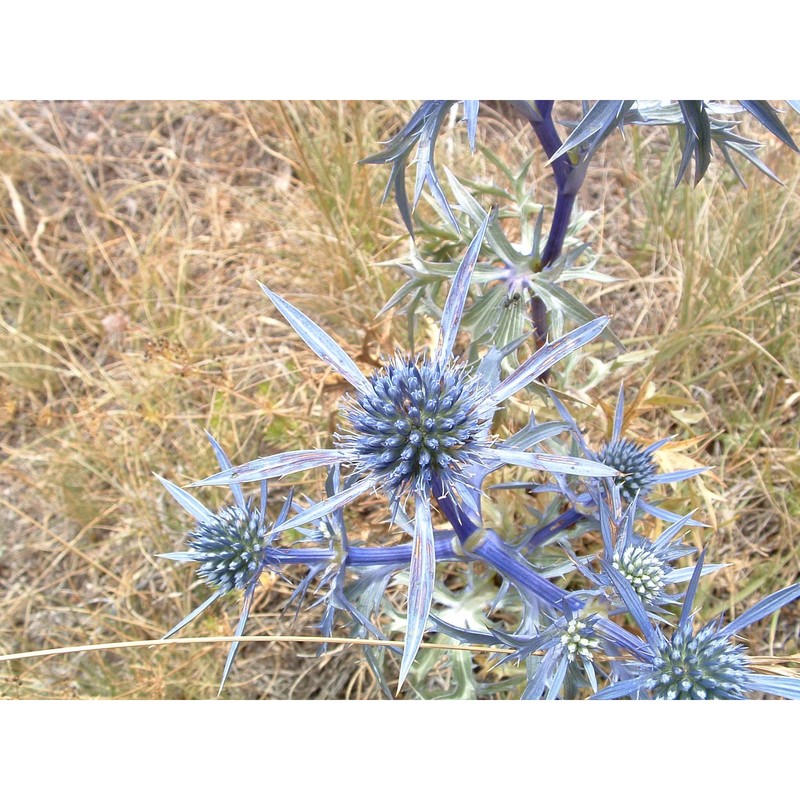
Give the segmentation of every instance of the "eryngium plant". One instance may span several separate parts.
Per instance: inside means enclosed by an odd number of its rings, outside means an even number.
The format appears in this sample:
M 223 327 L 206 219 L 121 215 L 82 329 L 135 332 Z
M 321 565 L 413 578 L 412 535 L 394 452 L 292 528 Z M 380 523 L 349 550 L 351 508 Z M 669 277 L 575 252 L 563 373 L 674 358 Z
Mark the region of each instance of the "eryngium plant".
M 532 429 L 529 435 L 503 444 L 496 442 L 489 431 L 497 407 L 575 349 L 592 340 L 608 323 L 604 318 L 591 322 L 536 352 L 505 379 L 500 379 L 499 364 L 503 354 L 493 350 L 480 367 L 472 371 L 452 354 L 472 272 L 490 216 L 486 217 L 456 273 L 443 312 L 436 351 L 411 357 L 399 355 L 367 378 L 326 333 L 292 305 L 262 286 L 269 299 L 308 345 L 352 384 L 355 394 L 342 402 L 345 425 L 334 450 L 304 451 L 258 459 L 242 466 L 225 469 L 195 485 L 215 485 L 263 480 L 318 466 L 337 464 L 351 466 L 356 482 L 349 488 L 273 528 L 276 533 L 314 520 L 377 488 L 387 497 L 393 516 L 410 505 L 414 515 L 414 547 L 410 568 L 408 631 L 401 670 L 401 684 L 420 645 L 431 603 L 435 573 L 432 504 L 436 504 L 464 542 L 481 526 L 481 487 L 486 476 L 506 464 L 596 478 L 618 476 L 616 470 L 598 462 L 577 457 L 526 452 L 531 445 L 550 435 L 554 428 Z
M 241 635 L 264 569 L 298 582 L 288 602 L 300 605 L 312 594 L 324 608 L 319 626 L 324 637 L 335 637 L 338 623 L 346 625 L 350 635 L 383 640 L 399 633 L 396 645 L 366 652 L 367 661 L 387 696 L 392 697 L 391 652 L 401 653 L 396 691 L 410 682 L 417 696 L 437 696 L 425 687 L 432 660 L 417 656 L 426 631 L 442 642 L 457 640 L 485 653 L 460 651 L 453 669 L 454 690 L 440 696 L 479 697 L 501 687 L 525 699 L 566 698 L 739 699 L 761 694 L 800 698 L 800 678 L 762 674 L 735 637 L 744 628 L 800 598 L 800 583 L 774 593 L 732 622 L 696 623 L 694 605 L 700 578 L 721 568 L 682 541 L 685 529 L 704 525 L 660 506 L 657 487 L 699 476 L 703 467 L 660 474 L 654 455 L 668 440 L 644 443 L 623 435 L 624 393 L 620 387 L 610 440 L 592 445 L 567 409 L 564 393 L 540 385 L 544 378 L 600 338 L 621 349 L 606 317 L 597 316 L 574 294 L 581 280 L 603 279 L 573 217 L 576 197 L 594 153 L 607 136 L 623 125 L 669 125 L 681 130 L 683 145 L 678 181 L 694 162 L 695 182 L 705 175 L 715 146 L 740 179 L 731 151 L 775 177 L 755 155 L 758 143 L 736 134 L 736 115 L 746 111 L 792 149 L 797 149 L 774 109 L 760 100 L 735 105 L 699 102 L 601 101 L 584 109 L 565 142 L 557 134 L 552 101 L 512 102 L 506 106 L 528 122 L 549 159 L 557 189 L 552 221 L 545 234 L 543 205 L 536 204 L 524 185 L 530 160 L 511 177 L 515 193 L 471 191 L 450 172 L 447 178 L 457 203 L 449 203 L 434 166 L 435 142 L 454 101 L 427 101 L 380 153 L 364 160 L 392 167 L 386 194 L 393 192 L 405 225 L 414 236 L 414 212 L 427 186 L 445 228 L 423 224 L 409 262 L 399 262 L 410 279 L 387 305 L 408 310 L 410 351 L 398 350 L 368 375 L 318 324 L 271 289 L 261 286 L 274 308 L 315 353 L 351 384 L 341 401 L 338 430 L 329 448 L 268 455 L 235 467 L 210 436 L 221 470 L 193 486 L 230 486 L 234 502 L 213 512 L 184 490 L 162 478 L 163 485 L 195 520 L 187 550 L 165 556 L 199 564 L 198 575 L 212 593 L 166 635 L 172 636 L 223 595 L 243 596 L 237 635 Z M 346 528 L 346 508 L 369 492 L 385 498 L 387 516 L 411 540 L 395 545 L 352 544 Z M 289 491 L 273 523 L 267 519 L 267 480 L 318 467 L 327 468 L 326 497 L 300 505 Z M 423 312 L 438 320 L 438 340 L 432 348 L 415 347 L 415 315 Z M 385 596 L 392 580 L 408 587 L 405 618 Z M 475 148 L 479 104 L 463 102 L 471 148 Z M 477 666 L 517 671 L 493 684 L 478 676 Z M 546 500 L 522 510 L 509 492 L 521 489 Z M 512 245 L 501 223 L 512 216 L 518 221 L 523 241 Z M 478 198 L 489 193 L 511 204 L 486 214 Z M 417 164 L 412 203 L 406 195 L 405 170 L 412 157 Z M 595 550 L 577 549 L 578 535 L 595 530 Z M 260 483 L 260 502 L 245 499 L 243 484 Z M 536 396 L 549 421 L 536 420 L 527 402 Z M 237 650 L 234 642 L 222 672 L 224 685 Z M 515 479 L 491 483 L 490 475 L 515 470 Z M 504 313 L 518 296 L 527 312 Z M 491 526 L 501 510 L 503 536 Z M 503 425 L 517 430 L 502 438 Z M 457 575 L 455 590 L 445 581 Z M 450 285 L 442 302 L 438 290 Z M 490 489 L 498 500 L 485 502 Z

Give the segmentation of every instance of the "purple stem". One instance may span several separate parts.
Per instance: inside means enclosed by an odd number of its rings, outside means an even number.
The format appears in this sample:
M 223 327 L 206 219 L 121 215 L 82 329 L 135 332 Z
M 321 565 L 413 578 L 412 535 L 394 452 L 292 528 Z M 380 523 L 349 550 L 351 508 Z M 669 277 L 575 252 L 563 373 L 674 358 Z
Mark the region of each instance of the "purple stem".
M 587 517 L 582 513 L 570 508 L 554 520 L 535 531 L 530 537 L 525 544 L 525 549 L 530 550 L 542 545 L 556 534 L 561 532 L 571 527 Z
M 576 199 L 576 191 L 569 192 L 558 189 L 553 220 L 542 256 L 541 265 L 544 270 L 557 259 L 561 253 L 566 236 L 572 212 Z
M 395 565 L 405 567 L 410 563 L 413 544 L 409 543 L 395 546 L 377 547 L 351 547 L 346 556 L 345 565 L 352 567 L 357 567 L 371 565 Z M 463 553 L 457 552 L 452 531 L 435 533 L 434 537 L 436 561 L 462 561 L 466 559 Z
M 585 603 L 569 592 L 554 585 L 537 573 L 533 566 L 502 540 L 494 531 L 486 530 L 479 544 L 475 546 L 472 552 L 494 568 L 502 575 L 516 585 L 518 589 L 531 593 L 550 605 L 579 612 Z M 643 641 L 609 619 L 599 619 L 596 627 L 619 646 L 642 658 L 647 655 L 646 647 Z
M 556 203 L 553 220 L 542 256 L 541 267 L 545 268 L 558 258 L 561 252 L 580 183 L 573 185 L 568 180 L 575 168 L 568 154 L 564 153 L 551 164 L 557 188 Z M 540 100 L 534 103 L 542 118 L 541 122 L 532 120 L 530 123 L 545 152 L 549 158 L 561 147 L 562 141 L 555 127 L 552 117 L 554 101 Z
M 566 152 L 552 163 L 557 192 L 553 220 L 541 258 L 540 268 L 545 269 L 558 258 L 562 250 L 578 190 L 582 181 L 568 181 L 575 167 Z M 526 115 L 534 132 L 548 157 L 552 157 L 563 144 L 552 119 L 553 100 L 540 100 L 533 103 L 541 119 Z M 547 342 L 548 326 L 546 308 L 541 298 L 535 295 L 530 300 L 530 316 L 534 329 L 537 347 L 542 347 Z M 542 377 L 545 381 L 548 376 L 547 372 Z
M 434 485 L 433 489 L 437 504 L 451 525 L 459 540 L 462 544 L 466 542 L 473 533 L 478 530 L 480 526 L 455 502 L 452 496 L 445 493 L 438 487 Z
M 381 565 L 386 566 L 394 565 L 400 568 L 408 567 L 411 559 L 412 543 L 399 545 L 381 547 L 377 546 L 363 547 L 352 546 L 348 548 L 344 560 L 345 566 L 355 568 Z M 268 561 L 275 561 L 281 564 L 301 564 L 309 566 L 331 563 L 336 559 L 336 552 L 327 548 L 271 548 L 266 555 Z M 434 537 L 436 561 L 464 561 L 469 559 L 458 550 L 452 530 L 436 532 Z
M 536 572 L 535 568 L 513 548 L 507 544 L 492 530 L 484 529 L 477 545 L 471 548 L 471 552 L 493 568 L 524 592 L 532 594 L 550 605 L 578 611 L 585 603 L 569 592 L 556 586 Z M 446 495 L 437 499 L 438 505 L 449 521 L 461 542 L 465 542 L 480 529 L 453 500 L 452 496 Z M 601 619 L 598 625 L 605 635 L 622 647 L 639 656 L 644 653 L 642 641 L 609 619 Z M 547 527 L 562 525 L 567 528 L 584 516 L 572 510 L 568 510 Z M 435 490 L 435 495 L 444 494 Z
M 561 146 L 562 142 L 552 119 L 553 100 L 540 100 L 533 103 L 542 117 L 541 121 L 530 120 L 530 123 L 548 158 L 552 157 Z M 572 164 L 567 154 L 563 154 L 552 163 L 552 167 L 558 190 L 563 188 L 572 170 Z
M 538 574 L 532 566 L 492 530 L 486 530 L 479 544 L 475 546 L 472 552 L 494 568 L 502 575 L 520 588 L 524 589 L 553 606 L 562 605 L 573 610 L 581 609 L 583 603 L 570 595 L 570 593 L 556 586 Z
M 470 552 L 491 566 L 525 593 L 532 594 L 549 605 L 579 611 L 585 604 L 571 593 L 555 585 L 537 573 L 534 567 L 513 548 L 504 542 L 493 530 L 483 530 L 479 541 Z M 411 561 L 412 544 L 381 547 L 349 547 L 343 565 L 353 568 L 363 568 L 371 566 L 396 566 L 401 569 L 407 567 Z M 272 548 L 266 558 L 285 564 L 304 564 L 310 566 L 329 563 L 335 560 L 337 553 L 327 548 Z M 444 513 L 448 516 L 460 540 L 464 541 L 477 531 L 478 527 L 448 498 L 441 498 L 438 502 Z M 436 561 L 470 561 L 470 555 L 465 555 L 458 546 L 452 531 L 441 531 L 435 534 Z M 599 624 L 606 635 L 622 647 L 638 655 L 643 653 L 641 641 L 610 620 L 601 620 Z M 580 513 L 568 511 L 550 525 L 568 526 L 575 523 L 571 515 L 581 517 Z

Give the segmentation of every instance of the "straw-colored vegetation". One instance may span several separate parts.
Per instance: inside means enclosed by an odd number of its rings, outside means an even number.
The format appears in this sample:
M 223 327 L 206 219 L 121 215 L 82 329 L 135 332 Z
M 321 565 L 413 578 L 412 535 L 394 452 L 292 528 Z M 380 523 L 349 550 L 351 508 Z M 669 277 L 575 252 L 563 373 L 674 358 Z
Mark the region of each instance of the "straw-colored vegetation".
M 153 471 L 184 485 L 215 470 L 203 429 L 212 431 L 236 462 L 288 449 L 327 446 L 336 425 L 336 405 L 344 387 L 275 315 L 255 283 L 265 281 L 319 321 L 366 368 L 401 341 L 402 321 L 373 318 L 401 279 L 389 269 L 371 266 L 406 253 L 408 241 L 393 205 L 379 205 L 386 172 L 356 163 L 396 130 L 414 106 L 409 103 L 11 103 L 0 108 L 0 454 L 0 652 L 157 639 L 206 595 L 191 569 L 154 557 L 179 548 L 189 521 L 153 477 Z M 787 185 L 782 188 L 749 169 L 747 191 L 714 166 L 701 186 L 672 188 L 678 155 L 669 134 L 647 131 L 608 143 L 581 198 L 583 208 L 599 210 L 590 224 L 603 267 L 623 282 L 583 287 L 583 300 L 614 317 L 615 330 L 629 348 L 623 356 L 605 348 L 599 356 L 610 368 L 587 394 L 598 410 L 585 418 L 601 434 L 622 379 L 627 389 L 629 431 L 648 440 L 677 433 L 677 444 L 665 450 L 666 467 L 709 464 L 714 472 L 671 491 L 673 509 L 694 508 L 713 527 L 690 535 L 695 544 L 709 543 L 709 558 L 731 565 L 704 583 L 703 616 L 741 609 L 800 576 L 800 195 L 800 158 L 770 140 L 764 158 Z M 0 663 L 2 696 L 14 698 L 197 698 L 216 695 L 226 644 L 177 645 L 51 656 Z M 226 689 L 226 697 L 381 697 L 358 647 L 335 645 L 320 659 L 314 642 L 243 644 Z M 248 624 L 249 635 L 315 635 L 318 610 L 281 614 L 291 583 L 266 579 Z M 753 650 L 779 671 L 796 665 L 800 609 L 791 606 L 747 631 Z M 508 164 L 521 163 L 532 144 L 526 129 L 487 107 L 479 134 Z M 467 177 L 489 169 L 483 157 L 469 154 L 463 125 L 444 133 L 437 159 Z M 187 636 L 230 636 L 238 610 L 234 599 L 217 604 L 185 631 Z M 347 512 L 355 539 L 386 533 L 386 509 L 370 496 Z M 552 201 L 549 173 L 539 158 L 530 173 L 543 202 Z M 277 481 L 270 488 L 276 507 L 290 483 Z M 305 490 L 316 494 L 320 476 L 307 474 Z M 222 490 L 201 495 L 211 505 L 222 502 Z

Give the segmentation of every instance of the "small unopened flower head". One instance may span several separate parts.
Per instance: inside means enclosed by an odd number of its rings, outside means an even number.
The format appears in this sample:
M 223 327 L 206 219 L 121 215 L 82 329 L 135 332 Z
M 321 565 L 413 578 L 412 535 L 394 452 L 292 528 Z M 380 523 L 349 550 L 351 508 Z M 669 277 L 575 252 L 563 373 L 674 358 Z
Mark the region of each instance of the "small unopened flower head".
M 198 570 L 198 576 L 211 586 L 226 593 L 234 589 L 244 589 L 263 567 L 263 550 L 265 545 L 263 520 L 258 510 L 234 505 L 223 508 L 207 520 L 201 521 L 188 537 L 193 560 L 201 564 Z
M 464 365 L 450 360 L 442 364 L 421 355 L 414 359 L 398 355 L 385 367 L 375 372 L 368 380 L 369 387 L 358 391 L 354 400 L 350 400 L 344 412 L 350 431 L 343 435 L 343 442 L 354 453 L 359 471 L 373 476 L 392 497 L 414 489 L 426 494 L 434 487 L 455 491 L 465 466 L 476 462 L 476 448 L 486 444 L 489 437 L 490 417 L 483 402 L 486 395 L 480 382 L 466 373 Z
M 599 457 L 602 462 L 618 470 L 621 474 L 615 481 L 620 491 L 622 498 L 631 503 L 638 494 L 645 495 L 657 476 L 657 469 L 651 454 L 643 447 L 628 439 L 621 439 L 608 445 L 600 452 Z
M 614 552 L 612 566 L 625 577 L 640 597 L 644 603 L 650 603 L 660 595 L 665 586 L 667 574 L 671 571 L 671 567 L 654 550 L 653 546 L 645 539 L 637 538 L 621 552 Z
M 599 650 L 601 646 L 599 639 L 594 634 L 594 626 L 588 621 L 574 617 L 567 622 L 560 640 L 561 644 L 567 651 L 569 662 L 574 661 L 579 655 L 591 662 L 593 659 L 593 651 Z
M 673 635 L 671 641 L 664 643 L 654 660 L 652 673 L 645 687 L 655 699 L 741 699 L 750 687 L 748 663 L 742 645 L 734 643 L 726 636 L 720 635 L 715 624 L 709 624 L 694 635 L 687 627 L 679 627 Z

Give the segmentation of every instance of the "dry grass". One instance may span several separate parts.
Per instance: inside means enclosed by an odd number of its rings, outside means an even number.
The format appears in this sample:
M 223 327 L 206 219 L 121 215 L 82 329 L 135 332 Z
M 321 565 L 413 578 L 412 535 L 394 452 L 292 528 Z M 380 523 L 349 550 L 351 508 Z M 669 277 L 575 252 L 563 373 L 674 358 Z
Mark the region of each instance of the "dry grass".
M 396 276 L 369 266 L 405 251 L 406 239 L 392 205 L 379 206 L 385 173 L 356 164 L 409 115 L 411 104 L 369 103 L 12 103 L 0 109 L 0 269 L 3 311 L 0 326 L 0 417 L 2 453 L 0 488 L 0 649 L 5 653 L 92 643 L 156 639 L 194 606 L 193 572 L 153 557 L 178 545 L 187 522 L 152 477 L 153 470 L 180 483 L 206 475 L 214 468 L 202 429 L 212 430 L 236 462 L 288 448 L 327 446 L 334 428 L 336 403 L 344 386 L 270 312 L 255 283 L 266 281 L 321 322 L 363 364 L 392 349 L 398 330 L 372 317 L 390 295 Z M 710 555 L 733 565 L 711 582 L 704 610 L 737 610 L 800 575 L 799 526 L 800 283 L 799 162 L 785 150 L 771 146 L 767 158 L 788 185 L 784 189 L 753 173 L 746 193 L 718 173 L 695 190 L 671 188 L 675 156 L 635 136 L 632 143 L 611 142 L 582 198 L 585 207 L 604 207 L 595 224 L 605 268 L 628 281 L 608 292 L 586 287 L 586 301 L 615 314 L 616 331 L 631 347 L 594 395 L 608 406 L 620 381 L 643 390 L 630 425 L 644 437 L 677 433 L 696 447 L 667 453 L 676 466 L 691 455 L 715 466 L 714 479 L 690 482 L 674 499 L 677 508 L 696 501 L 715 524 Z M 62 655 L 1 665 L 3 695 L 10 697 L 208 698 L 216 695 L 224 644 Z M 243 644 L 225 693 L 230 697 L 376 697 L 380 694 L 358 650 L 341 647 L 319 660 L 315 643 Z M 275 581 L 257 599 L 248 634 L 313 633 L 314 612 L 282 619 L 280 609 L 292 587 Z M 781 655 L 796 652 L 799 614 L 791 607 L 753 631 L 756 653 Z M 490 112 L 481 135 L 512 164 L 531 146 L 527 133 Z M 445 135 L 439 160 L 465 174 L 486 168 L 480 157 L 468 155 L 462 128 Z M 189 635 L 229 636 L 237 608 L 232 600 L 194 622 Z M 384 515 L 369 499 L 349 512 L 354 531 L 365 538 Z M 540 190 L 551 190 L 546 170 L 537 161 Z

